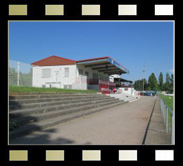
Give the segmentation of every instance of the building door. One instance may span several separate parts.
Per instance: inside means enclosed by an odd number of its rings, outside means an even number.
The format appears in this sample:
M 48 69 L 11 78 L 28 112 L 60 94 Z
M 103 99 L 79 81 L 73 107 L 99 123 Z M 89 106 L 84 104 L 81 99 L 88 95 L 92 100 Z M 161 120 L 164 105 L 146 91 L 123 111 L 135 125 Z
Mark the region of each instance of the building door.
M 55 74 L 54 82 L 52 84 L 53 87 L 56 87 L 60 88 L 61 86 L 61 78 L 60 73 L 62 73 L 58 70 L 59 71 L 55 71 L 54 76 Z
M 55 71 L 55 82 L 59 82 L 59 79 L 58 81 L 59 78 L 58 79 L 59 74 L 59 71 Z

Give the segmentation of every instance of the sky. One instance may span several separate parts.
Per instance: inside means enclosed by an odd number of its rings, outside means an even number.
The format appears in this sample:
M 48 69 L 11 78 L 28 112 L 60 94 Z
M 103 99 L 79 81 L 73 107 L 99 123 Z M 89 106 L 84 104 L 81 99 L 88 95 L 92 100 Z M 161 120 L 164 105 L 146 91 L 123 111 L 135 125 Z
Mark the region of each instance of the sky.
M 109 56 L 128 69 L 131 73 L 127 74 L 123 74 L 122 78 L 131 80 L 133 81 L 144 78 L 148 80 L 151 73 L 155 73 L 157 80 L 161 71 L 162 72 L 165 80 L 166 73 L 172 74 L 174 66 L 174 22 L 151 22 L 143 21 L 139 22 L 125 21 L 119 21 L 103 22 L 99 21 L 95 22 L 91 22 L 87 21 L 83 22 L 73 22 L 69 21 L 65 22 L 61 21 L 55 22 L 35 22 L 9 22 L 9 60 L 14 60 L 30 64 L 31 63 L 43 59 L 52 55 L 56 55 L 62 57 L 75 60 L 89 59 L 98 57 Z M 145 73 L 142 72 L 145 64 Z

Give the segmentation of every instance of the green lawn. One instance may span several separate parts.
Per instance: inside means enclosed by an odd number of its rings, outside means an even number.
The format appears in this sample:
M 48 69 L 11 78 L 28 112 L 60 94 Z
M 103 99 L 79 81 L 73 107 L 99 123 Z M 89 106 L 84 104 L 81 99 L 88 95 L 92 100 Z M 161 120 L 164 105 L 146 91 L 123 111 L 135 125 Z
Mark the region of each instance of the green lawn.
M 9 93 L 10 95 L 17 94 L 26 94 L 41 93 L 95 93 L 98 91 L 92 90 L 77 90 L 67 89 L 51 88 L 43 88 L 31 87 L 15 86 L 9 86 Z
M 160 99 L 161 97 L 163 101 L 173 110 L 173 96 L 170 96 L 160 95 Z

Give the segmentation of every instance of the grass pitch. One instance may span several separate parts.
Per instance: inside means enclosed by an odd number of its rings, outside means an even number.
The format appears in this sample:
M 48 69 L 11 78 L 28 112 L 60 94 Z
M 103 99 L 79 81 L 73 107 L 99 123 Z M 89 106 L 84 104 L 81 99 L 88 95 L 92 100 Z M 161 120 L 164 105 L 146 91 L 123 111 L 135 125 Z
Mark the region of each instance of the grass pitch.
M 94 90 L 79 90 L 69 89 L 53 88 L 42 88 L 32 87 L 16 86 L 9 86 L 9 93 L 10 95 L 19 94 L 28 94 L 41 93 L 45 94 L 43 93 L 87 93 L 92 94 L 98 92 Z

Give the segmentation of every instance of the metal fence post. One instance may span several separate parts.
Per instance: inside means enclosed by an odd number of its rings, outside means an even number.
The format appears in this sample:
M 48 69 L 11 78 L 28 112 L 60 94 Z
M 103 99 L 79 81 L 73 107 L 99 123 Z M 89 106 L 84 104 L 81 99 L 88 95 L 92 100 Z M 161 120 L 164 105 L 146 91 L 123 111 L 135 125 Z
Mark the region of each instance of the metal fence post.
M 169 132 L 168 123 L 168 113 L 169 111 L 167 105 L 166 107 L 166 132 L 168 133 Z
M 175 144 L 175 119 L 174 112 L 172 112 L 172 116 L 171 120 L 172 118 L 172 123 L 171 136 L 171 144 Z
M 165 122 L 165 121 L 164 108 L 162 99 L 160 99 L 161 112 L 162 113 L 164 122 Z
M 166 109 L 165 104 L 166 103 L 162 102 L 163 103 L 163 107 L 164 117 L 164 123 L 166 123 Z
M 17 86 L 19 86 L 19 80 L 20 68 L 20 62 L 17 62 Z

